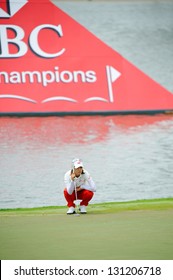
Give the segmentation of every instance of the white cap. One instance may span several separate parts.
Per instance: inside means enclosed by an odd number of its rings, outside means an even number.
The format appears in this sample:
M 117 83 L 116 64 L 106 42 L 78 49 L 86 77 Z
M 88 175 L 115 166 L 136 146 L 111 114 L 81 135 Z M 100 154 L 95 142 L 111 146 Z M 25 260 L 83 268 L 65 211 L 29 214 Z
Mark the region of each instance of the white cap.
M 80 159 L 76 159 L 76 157 L 72 162 L 72 168 L 84 167 L 83 166 L 83 164 L 81 160 Z

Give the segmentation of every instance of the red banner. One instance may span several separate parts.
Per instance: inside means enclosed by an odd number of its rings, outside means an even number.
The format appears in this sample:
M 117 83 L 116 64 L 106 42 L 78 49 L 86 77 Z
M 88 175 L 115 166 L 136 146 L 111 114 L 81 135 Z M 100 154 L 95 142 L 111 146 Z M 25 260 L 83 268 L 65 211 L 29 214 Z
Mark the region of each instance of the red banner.
M 6 1 L 0 1 L 0 113 L 73 113 L 99 112 L 101 113 L 110 112 L 173 110 L 173 95 L 142 72 L 73 19 L 48 0 L 40 1 L 28 0 L 12 0 Z

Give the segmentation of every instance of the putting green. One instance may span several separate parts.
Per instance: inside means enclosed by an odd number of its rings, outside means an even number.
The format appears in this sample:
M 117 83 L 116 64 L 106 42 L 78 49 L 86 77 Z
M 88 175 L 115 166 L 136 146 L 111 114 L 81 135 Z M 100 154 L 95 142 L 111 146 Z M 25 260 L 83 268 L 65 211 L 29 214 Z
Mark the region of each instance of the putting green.
M 160 259 L 165 260 L 173 259 L 173 198 L 168 199 L 161 199 L 120 203 L 108 203 L 88 206 L 88 215 L 73 216 L 66 215 L 66 207 L 50 207 L 33 209 L 3 210 L 0 211 L 0 258 L 5 260 L 24 259 L 30 260 L 37 259 L 44 260 L 54 259 L 58 260 L 93 259 L 99 260 L 110 259 L 114 260 L 119 259 L 145 259 L 156 260 Z

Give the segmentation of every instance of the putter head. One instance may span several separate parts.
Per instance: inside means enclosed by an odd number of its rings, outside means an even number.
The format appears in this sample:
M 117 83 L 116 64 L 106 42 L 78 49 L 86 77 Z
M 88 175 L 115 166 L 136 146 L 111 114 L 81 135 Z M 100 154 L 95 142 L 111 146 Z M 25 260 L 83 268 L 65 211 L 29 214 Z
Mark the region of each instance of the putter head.
M 79 213 L 75 213 L 74 216 L 80 216 L 80 214 Z

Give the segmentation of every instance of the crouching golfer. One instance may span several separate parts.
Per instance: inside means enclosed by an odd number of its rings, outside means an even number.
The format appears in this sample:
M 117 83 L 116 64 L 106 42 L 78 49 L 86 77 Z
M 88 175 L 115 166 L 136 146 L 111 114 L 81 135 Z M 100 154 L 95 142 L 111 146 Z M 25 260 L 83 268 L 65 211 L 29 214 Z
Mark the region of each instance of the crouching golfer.
M 87 170 L 84 169 L 82 161 L 79 159 L 74 159 L 72 162 L 72 169 L 66 172 L 64 176 L 65 189 L 64 190 L 64 196 L 67 202 L 67 206 L 69 207 L 67 214 L 75 214 L 75 205 L 74 200 L 78 200 L 77 199 L 81 200 L 80 205 L 80 213 L 83 214 L 87 214 L 86 207 L 93 196 L 95 191 L 96 191 L 96 187 L 94 182 Z

